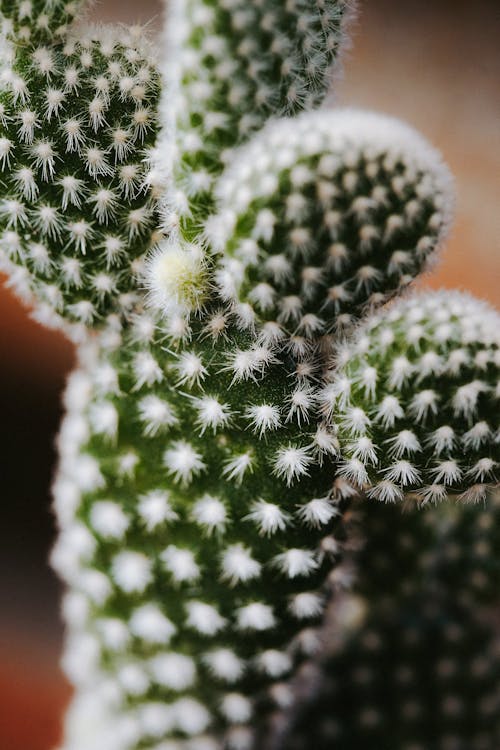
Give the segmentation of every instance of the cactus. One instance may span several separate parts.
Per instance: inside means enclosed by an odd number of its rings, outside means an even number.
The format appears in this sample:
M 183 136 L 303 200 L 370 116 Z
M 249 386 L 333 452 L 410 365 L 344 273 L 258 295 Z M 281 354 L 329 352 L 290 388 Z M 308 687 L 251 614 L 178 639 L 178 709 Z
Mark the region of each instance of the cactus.
M 68 587 L 63 607 L 68 630 L 64 666 L 77 691 L 68 715 L 63 750 L 246 750 L 256 745 L 275 713 L 290 700 L 293 675 L 323 648 L 322 622 L 334 589 L 349 586 L 355 538 L 349 509 L 357 492 L 392 500 L 407 491 L 425 501 L 441 499 L 449 488 L 477 499 L 494 480 L 497 441 L 489 418 L 498 368 L 493 315 L 458 296 L 414 297 L 379 314 L 373 312 L 407 287 L 433 261 L 450 225 L 453 200 L 450 176 L 439 155 L 411 128 L 384 116 L 355 111 L 318 109 L 338 59 L 351 9 L 345 0 L 173 1 L 169 11 L 165 58 L 159 69 L 143 29 L 84 29 L 72 23 L 80 5 L 57 0 L 16 3 L 0 1 L 5 41 L 2 70 L 0 160 L 4 193 L 0 206 L 2 264 L 14 288 L 33 305 L 39 321 L 59 326 L 77 342 L 78 364 L 65 393 L 66 415 L 59 438 L 60 465 L 53 492 L 61 532 L 51 560 Z M 439 361 L 427 359 L 433 389 L 452 395 L 446 405 L 456 433 L 445 445 L 439 470 L 429 466 L 439 423 L 436 401 L 416 404 L 421 384 L 416 365 L 433 344 Z M 387 410 L 386 371 L 405 348 L 407 331 L 414 364 L 401 377 L 400 411 Z M 421 463 L 396 477 L 392 456 L 402 464 L 409 448 L 393 430 L 396 419 L 417 421 L 410 448 Z M 451 448 L 461 439 L 466 465 L 451 473 Z M 453 407 L 457 387 L 465 395 L 465 406 Z M 433 324 L 436 307 L 449 315 Z M 460 305 L 467 307 L 468 321 L 459 320 Z M 361 339 L 353 332 L 368 319 Z
M 410 499 L 403 514 L 398 505 L 365 503 L 358 508 L 366 543 L 359 555 L 355 606 L 364 614 L 350 630 L 347 637 L 324 653 L 299 701 L 286 715 L 286 731 L 275 737 L 272 747 L 294 750 L 311 745 L 326 750 L 336 744 L 347 747 L 377 746 L 389 750 L 436 750 L 444 748 L 494 750 L 500 741 L 499 706 L 500 654 L 497 623 L 498 601 L 498 568 L 493 551 L 497 540 L 499 496 L 492 495 L 484 507 L 439 505 L 422 512 Z
M 394 305 L 388 313 L 372 317 L 355 341 L 350 343 L 339 356 L 339 367 L 332 385 L 323 398 L 328 401 L 329 393 L 335 393 L 332 409 L 345 456 L 340 474 L 359 484 L 371 484 L 368 495 L 392 502 L 412 492 L 421 503 L 441 501 L 452 494 L 467 500 L 483 500 L 488 486 L 497 482 L 500 453 L 498 414 L 500 395 L 498 372 L 500 358 L 499 315 L 485 305 L 462 293 L 417 295 Z
M 372 317 L 355 342 L 351 342 L 342 353 L 332 389 L 336 394 L 333 412 L 345 458 L 340 474 L 361 484 L 370 483 L 369 495 L 393 502 L 411 492 L 422 502 L 438 502 L 453 493 L 464 499 L 477 500 L 484 498 L 488 486 L 497 482 L 500 453 L 498 406 L 500 395 L 498 380 L 499 349 L 498 314 L 476 300 L 457 293 L 419 295 L 398 303 L 385 315 Z
M 1 152 L 5 190 L 1 211 L 2 247 L 6 271 L 15 263 L 11 282 L 22 295 L 35 297 L 38 318 L 47 323 L 64 326 L 64 320 L 91 327 L 111 314 L 123 315 L 134 307 L 138 286 L 137 274 L 141 256 L 159 239 L 159 218 L 153 188 L 146 185 L 148 170 L 145 156 L 152 147 L 158 128 L 156 109 L 160 86 L 159 74 L 152 63 L 150 46 L 137 29 L 124 30 L 120 36 L 107 29 L 87 29 L 85 34 L 77 37 L 57 27 L 55 43 L 43 44 L 52 26 L 48 25 L 41 39 L 36 32 L 44 3 L 35 4 L 28 16 L 30 4 L 16 2 L 14 28 L 19 32 L 10 48 L 11 63 L 3 69 Z M 47 3 L 57 23 L 71 4 Z M 24 33 L 23 19 L 33 30 L 33 34 Z
M 165 38 L 167 54 L 164 70 L 167 91 L 164 103 L 164 119 L 176 152 L 172 165 L 176 180 L 176 190 L 171 204 L 177 214 L 189 216 L 189 210 L 206 217 L 209 211 L 215 179 L 222 170 L 228 150 L 247 139 L 271 117 L 294 114 L 320 105 L 338 61 L 339 52 L 345 41 L 344 29 L 352 11 L 348 2 L 340 0 L 312 3 L 302 0 L 284 3 L 274 0 L 249 4 L 241 0 L 174 0 L 169 4 Z

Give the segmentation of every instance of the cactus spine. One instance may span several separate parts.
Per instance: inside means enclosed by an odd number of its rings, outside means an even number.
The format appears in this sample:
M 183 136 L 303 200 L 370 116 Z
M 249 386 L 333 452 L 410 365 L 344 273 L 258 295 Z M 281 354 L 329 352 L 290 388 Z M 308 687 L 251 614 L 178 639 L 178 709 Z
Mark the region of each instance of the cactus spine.
M 493 424 L 479 433 L 498 372 L 495 337 L 489 334 L 494 313 L 474 312 L 482 355 L 468 337 L 461 345 L 466 362 L 454 355 L 456 373 L 442 354 L 429 371 L 436 389 L 455 376 L 465 387 L 471 366 L 481 369 L 485 383 L 467 414 L 474 422 L 460 439 L 472 462 L 451 482 L 427 468 L 400 469 L 409 449 L 385 418 L 390 444 L 384 456 L 369 432 L 387 368 L 403 342 L 410 320 L 412 357 L 429 338 L 449 353 L 464 332 L 457 319 L 457 297 L 449 300 L 449 326 L 429 323 L 436 301 L 414 298 L 402 312 L 370 317 L 364 339 L 395 329 L 368 363 L 361 359 L 371 353 L 351 335 L 357 323 L 408 285 L 431 262 L 450 225 L 452 196 L 449 173 L 436 152 L 409 128 L 389 118 L 362 112 L 318 110 L 336 63 L 350 9 L 345 0 L 174 1 L 170 10 L 166 59 L 159 70 L 142 29 L 82 29 L 71 23 L 79 5 L 56 0 L 18 3 L 0 2 L 6 48 L 2 74 L 0 160 L 5 191 L 0 206 L 2 263 L 18 293 L 33 300 L 39 320 L 62 326 L 78 343 L 79 368 L 70 378 L 65 397 L 67 413 L 59 439 L 61 462 L 54 495 L 61 532 L 51 560 L 69 587 L 63 604 L 69 635 L 63 664 L 77 690 L 68 718 L 63 750 L 214 750 L 249 750 L 257 740 L 256 729 L 291 699 L 289 680 L 303 661 L 322 650 L 320 630 L 334 581 L 346 586 L 351 574 L 345 558 L 351 547 L 346 511 L 357 489 L 387 500 L 420 488 L 419 479 L 464 491 L 493 483 L 496 457 Z M 414 365 L 404 381 L 404 419 L 415 416 L 420 429 L 436 402 L 417 405 L 419 376 Z M 430 451 L 427 435 L 413 435 L 413 452 L 426 463 Z M 336 370 L 331 372 L 332 355 L 347 335 L 353 356 L 336 355 Z M 416 336 L 413 309 L 421 309 L 423 321 Z M 395 489 L 380 491 L 379 473 Z M 366 394 L 366 411 L 354 401 Z

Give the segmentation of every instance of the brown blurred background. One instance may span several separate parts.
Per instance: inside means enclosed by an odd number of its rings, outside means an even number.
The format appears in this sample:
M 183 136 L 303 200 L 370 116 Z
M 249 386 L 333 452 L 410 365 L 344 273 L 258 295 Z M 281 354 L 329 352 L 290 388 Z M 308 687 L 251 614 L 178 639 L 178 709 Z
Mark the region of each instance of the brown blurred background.
M 500 98 L 498 94 L 500 81 L 500 11 L 498 0 L 438 0 L 426 3 L 421 0 L 376 0 L 362 2 L 359 17 L 353 28 L 353 47 L 346 57 L 344 78 L 337 87 L 336 103 L 368 107 L 399 116 L 411 122 L 440 148 L 456 177 L 458 193 L 457 222 L 441 264 L 423 283 L 432 286 L 461 287 L 500 306 Z M 0 479 L 2 510 L 0 533 L 0 748 L 7 750 L 51 750 L 59 735 L 60 717 L 69 692 L 56 665 L 61 646 L 61 626 L 58 613 L 59 586 L 45 563 L 54 533 L 48 489 L 54 465 L 53 440 L 60 417 L 59 397 L 73 360 L 71 346 L 58 335 L 39 328 L 5 288 L 0 288 Z M 93 16 L 105 21 L 148 21 L 160 24 L 161 0 L 104 0 L 94 9 Z

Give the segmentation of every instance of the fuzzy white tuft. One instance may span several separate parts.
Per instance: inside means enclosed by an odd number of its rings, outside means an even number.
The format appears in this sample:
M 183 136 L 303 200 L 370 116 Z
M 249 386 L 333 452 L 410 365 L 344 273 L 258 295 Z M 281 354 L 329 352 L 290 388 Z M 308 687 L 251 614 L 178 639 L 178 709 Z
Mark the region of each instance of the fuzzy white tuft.
M 152 579 L 151 560 L 143 553 L 128 551 L 119 552 L 114 558 L 111 566 L 112 576 L 117 586 L 123 591 L 127 593 L 131 593 L 136 592 L 140 593 L 144 591 Z
M 188 314 L 200 309 L 207 292 L 207 272 L 206 261 L 202 250 L 199 246 L 180 244 L 175 239 L 164 243 L 157 248 L 146 262 L 145 271 L 145 281 L 148 292 L 148 299 L 150 304 L 168 316 L 175 314 Z
M 187 441 L 179 440 L 172 444 L 170 448 L 166 450 L 163 456 L 163 462 L 169 473 L 173 476 L 174 480 L 182 486 L 188 486 L 191 482 L 193 477 L 206 470 L 206 464 L 201 460 L 201 456 Z
M 288 514 L 281 510 L 277 505 L 260 500 L 254 502 L 251 507 L 251 512 L 246 516 L 244 520 L 252 521 L 256 524 L 261 535 L 271 535 L 279 531 L 284 531 L 290 518 Z
M 139 516 L 145 527 L 148 531 L 152 531 L 166 522 L 171 522 L 176 521 L 179 517 L 170 504 L 169 493 L 162 490 L 153 490 L 139 498 L 138 511 Z
M 226 626 L 226 621 L 219 613 L 215 607 L 206 603 L 198 601 L 192 601 L 187 603 L 186 607 L 188 612 L 187 625 L 203 635 L 209 636 L 213 636 Z
M 244 672 L 245 666 L 243 661 L 232 651 L 226 648 L 221 648 L 206 653 L 203 657 L 204 661 L 216 677 L 229 683 L 233 683 L 239 680 Z
M 289 578 L 295 578 L 299 576 L 308 576 L 320 566 L 316 558 L 315 553 L 309 550 L 293 548 L 274 557 L 273 564 Z
M 239 583 L 244 583 L 259 576 L 261 571 L 261 564 L 253 558 L 249 550 L 240 544 L 234 544 L 227 548 L 222 555 L 222 578 L 229 581 L 230 585 L 234 586 Z
M 171 652 L 159 654 L 152 658 L 149 662 L 149 666 L 154 679 L 161 685 L 177 692 L 183 691 L 192 686 L 196 678 L 196 668 L 193 659 L 183 654 Z
M 246 697 L 238 693 L 229 693 L 224 696 L 221 703 L 221 712 L 228 722 L 234 724 L 239 724 L 248 722 L 252 715 L 252 704 Z
M 193 520 L 203 528 L 208 535 L 215 531 L 223 532 L 225 528 L 227 520 L 227 511 L 222 501 L 208 494 L 203 496 L 200 500 L 196 501 L 192 509 L 191 514 Z
M 191 550 L 184 548 L 180 548 L 174 545 L 170 545 L 160 554 L 160 558 L 171 575 L 174 582 L 179 583 L 195 581 L 200 575 L 200 570 L 195 560 L 194 554 Z
M 90 513 L 90 518 L 91 524 L 95 531 L 105 538 L 118 539 L 122 539 L 129 525 L 130 521 L 119 505 L 111 501 L 101 501 L 94 504 Z
M 176 627 L 164 614 L 158 606 L 152 603 L 148 603 L 140 607 L 133 612 L 129 624 L 130 630 L 133 635 L 149 643 L 162 644 L 167 644 L 176 632 Z
M 247 630 L 262 631 L 272 629 L 276 624 L 276 620 L 272 608 L 268 605 L 258 602 L 253 602 L 240 608 L 236 611 L 237 625 L 241 630 Z

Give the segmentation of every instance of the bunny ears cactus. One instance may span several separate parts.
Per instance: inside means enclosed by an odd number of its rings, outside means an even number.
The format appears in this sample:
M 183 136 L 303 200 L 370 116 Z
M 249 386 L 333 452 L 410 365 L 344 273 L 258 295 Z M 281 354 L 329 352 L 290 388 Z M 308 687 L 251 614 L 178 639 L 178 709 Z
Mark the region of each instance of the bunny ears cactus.
M 498 546 L 500 500 L 498 496 L 479 506 L 447 503 L 423 512 L 411 501 L 403 514 L 400 505 L 363 502 L 358 509 L 366 543 L 358 557 L 359 575 L 355 593 L 369 602 L 362 625 L 358 622 L 340 648 L 330 645 L 323 655 L 322 670 L 314 675 L 313 698 L 289 705 L 284 733 L 269 743 L 263 735 L 262 747 L 278 750 L 301 750 L 312 746 L 324 750 L 336 745 L 347 748 L 381 747 L 388 750 L 444 748 L 493 750 L 500 740 L 498 683 L 500 676 L 500 656 L 495 611 L 498 605 L 498 559 L 494 551 Z
M 441 501 L 451 494 L 466 500 L 476 501 L 485 498 L 488 488 L 497 483 L 500 460 L 499 408 L 500 316 L 486 305 L 464 294 L 445 292 L 419 294 L 397 303 L 385 313 L 371 318 L 353 342 L 348 344 L 340 355 L 340 374 L 334 374 L 333 385 L 325 391 L 325 401 L 334 396 L 328 407 L 337 427 L 345 458 L 339 474 L 359 485 L 371 485 L 367 495 L 389 502 L 403 499 L 405 494 L 413 493 L 422 504 Z
M 64 603 L 69 639 L 63 664 L 78 690 L 68 720 L 65 750 L 250 750 L 257 725 L 291 698 L 287 681 L 301 662 L 322 647 L 319 631 L 332 589 L 350 584 L 351 525 L 348 509 L 354 482 L 380 499 L 397 499 L 408 489 L 425 500 L 440 499 L 448 488 L 478 496 L 494 481 L 497 439 L 486 401 L 494 397 L 499 362 L 489 314 L 460 297 L 415 297 L 375 316 L 370 313 L 404 289 L 432 261 L 449 228 L 453 202 L 450 176 L 437 153 L 414 131 L 389 117 L 354 111 L 311 110 L 323 100 L 352 9 L 345 0 L 172 0 L 161 71 L 141 29 L 82 29 L 71 23 L 80 6 L 57 1 L 16 3 L 0 1 L 7 46 L 2 70 L 0 163 L 5 191 L 0 204 L 2 264 L 19 293 L 34 298 L 38 317 L 80 337 L 79 368 L 69 382 L 59 447 L 61 463 L 54 494 L 61 533 L 51 559 L 70 589 Z M 440 431 L 441 397 L 454 435 Z M 353 338 L 353 327 L 368 317 L 365 333 Z M 452 466 L 458 443 L 467 455 Z M 468 323 L 459 319 L 462 304 L 471 312 Z M 471 419 L 464 435 L 458 422 Z M 393 364 L 404 356 L 407 370 Z
M 154 189 L 148 181 L 147 155 L 159 130 L 156 111 L 160 85 L 159 76 L 151 60 L 151 49 L 139 30 L 89 29 L 79 37 L 58 27 L 56 37 L 43 44 L 38 32 L 42 17 L 57 21 L 71 16 L 70 4 L 38 3 L 27 12 L 28 3 L 16 4 L 15 25 L 19 35 L 10 47 L 11 62 L 3 68 L 1 101 L 2 135 L 0 140 L 2 177 L 5 187 L 0 209 L 2 265 L 12 274 L 12 283 L 22 295 L 35 297 L 38 317 L 44 322 L 58 324 L 65 320 L 87 326 L 99 325 L 109 314 L 124 314 L 136 304 L 140 259 L 160 236 Z M 30 21 L 33 34 L 24 33 L 21 20 Z M 53 27 L 49 21 L 42 24 L 46 36 Z
M 448 230 L 452 203 L 450 177 L 438 154 L 415 132 L 392 118 L 358 111 L 344 110 L 306 113 L 294 119 L 274 121 L 236 154 L 217 184 L 217 213 L 205 223 L 205 234 L 224 258 L 216 275 L 221 297 L 244 311 L 256 321 L 272 323 L 308 340 L 348 328 L 370 309 L 379 305 L 406 286 L 424 269 Z
M 163 115 L 175 143 L 174 170 L 178 194 L 177 208 L 182 215 L 187 209 L 206 211 L 214 180 L 223 167 L 230 149 L 246 140 L 271 117 L 290 115 L 319 106 L 325 96 L 333 72 L 338 65 L 339 53 L 345 40 L 345 27 L 352 14 L 352 3 L 345 0 L 322 0 L 318 3 L 307 0 L 267 0 L 248 3 L 243 0 L 174 0 L 169 6 L 165 38 L 166 57 L 164 73 L 167 84 Z
M 20 43 L 38 43 L 51 42 L 55 39 L 63 38 L 66 34 L 69 26 L 76 18 L 84 4 L 83 0 L 70 0 L 66 2 L 61 2 L 57 0 L 1 0 L 0 11 L 2 15 L 2 30 L 5 35 Z

